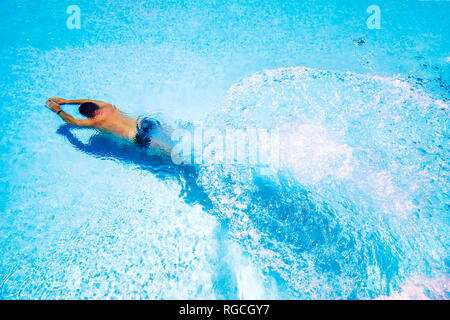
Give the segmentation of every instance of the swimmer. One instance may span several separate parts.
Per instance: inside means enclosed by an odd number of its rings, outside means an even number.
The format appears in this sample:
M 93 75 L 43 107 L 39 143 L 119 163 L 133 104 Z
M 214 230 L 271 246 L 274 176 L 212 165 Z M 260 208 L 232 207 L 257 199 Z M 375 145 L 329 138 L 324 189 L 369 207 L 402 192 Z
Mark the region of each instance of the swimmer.
M 46 106 L 57 114 L 67 123 L 73 126 L 79 127 L 94 128 L 103 132 L 110 133 L 118 137 L 131 141 L 141 147 L 147 148 L 149 147 L 158 148 L 168 155 L 172 147 L 169 131 L 163 128 L 158 120 L 148 117 L 140 117 L 136 119 L 125 114 L 112 104 L 100 101 L 87 99 L 80 99 L 70 100 L 58 97 L 52 97 L 47 100 Z M 85 119 L 76 119 L 61 109 L 61 105 L 79 105 L 78 111 L 87 118 Z

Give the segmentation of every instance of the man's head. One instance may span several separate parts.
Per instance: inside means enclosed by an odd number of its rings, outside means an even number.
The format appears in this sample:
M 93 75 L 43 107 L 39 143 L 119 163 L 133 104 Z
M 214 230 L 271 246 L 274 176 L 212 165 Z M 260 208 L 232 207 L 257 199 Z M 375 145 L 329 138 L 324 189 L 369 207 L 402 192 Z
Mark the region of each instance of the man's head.
M 99 106 L 96 104 L 92 102 L 84 102 L 86 103 L 82 103 L 79 107 L 79 110 L 80 114 L 81 114 L 89 118 L 95 117 L 94 116 L 95 111 L 99 109 Z

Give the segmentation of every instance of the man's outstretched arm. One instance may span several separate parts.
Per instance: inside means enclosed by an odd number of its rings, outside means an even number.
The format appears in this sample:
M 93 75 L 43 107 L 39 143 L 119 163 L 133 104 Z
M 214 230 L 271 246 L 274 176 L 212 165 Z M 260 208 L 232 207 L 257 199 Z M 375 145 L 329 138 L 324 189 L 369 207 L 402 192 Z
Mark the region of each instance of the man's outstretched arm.
M 83 103 L 90 102 L 94 103 L 98 105 L 101 107 L 108 105 L 112 105 L 109 103 L 97 100 L 87 99 L 75 99 L 69 100 L 71 99 L 66 99 L 58 97 L 52 97 L 47 100 L 48 102 L 52 102 L 56 103 L 60 105 L 79 105 Z
M 59 104 L 58 104 L 54 102 L 48 101 L 47 102 L 46 106 L 51 110 L 58 114 L 65 122 L 71 125 L 81 127 L 95 127 L 95 120 L 90 118 L 86 119 L 77 119 L 66 113 L 61 109 Z

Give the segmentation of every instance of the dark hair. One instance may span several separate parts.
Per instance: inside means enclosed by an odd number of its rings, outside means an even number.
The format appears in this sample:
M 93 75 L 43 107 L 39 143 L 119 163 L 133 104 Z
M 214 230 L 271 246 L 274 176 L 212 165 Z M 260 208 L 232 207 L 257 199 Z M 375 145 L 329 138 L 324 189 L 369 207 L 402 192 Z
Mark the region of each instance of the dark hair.
M 89 118 L 91 118 L 94 116 L 94 112 L 100 107 L 98 105 L 92 102 L 84 102 L 86 103 L 82 103 L 79 107 L 79 112 L 83 115 Z

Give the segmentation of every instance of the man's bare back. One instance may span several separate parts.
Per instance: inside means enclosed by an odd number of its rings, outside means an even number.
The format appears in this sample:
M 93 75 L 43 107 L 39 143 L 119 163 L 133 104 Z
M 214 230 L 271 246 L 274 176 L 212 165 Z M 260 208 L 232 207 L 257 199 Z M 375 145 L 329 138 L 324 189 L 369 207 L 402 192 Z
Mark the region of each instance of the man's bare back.
M 109 104 L 107 104 L 100 108 L 95 114 L 95 118 L 97 122 L 95 127 L 100 130 L 114 134 L 120 137 L 133 140 L 136 136 L 137 132 L 136 128 L 137 120 L 128 116 L 124 114 L 114 106 Z
M 94 128 L 105 132 L 110 133 L 122 138 L 135 142 L 140 145 L 145 146 L 159 147 L 170 153 L 171 148 L 167 134 L 163 135 L 159 134 L 157 138 L 153 137 L 152 131 L 161 126 L 158 120 L 144 118 L 139 120 L 126 115 L 110 103 L 94 100 L 86 99 L 70 100 L 57 97 L 47 99 L 47 107 L 59 115 L 64 121 L 73 126 Z M 86 116 L 86 119 L 76 119 L 62 110 L 60 105 L 80 105 L 79 109 L 80 113 Z

